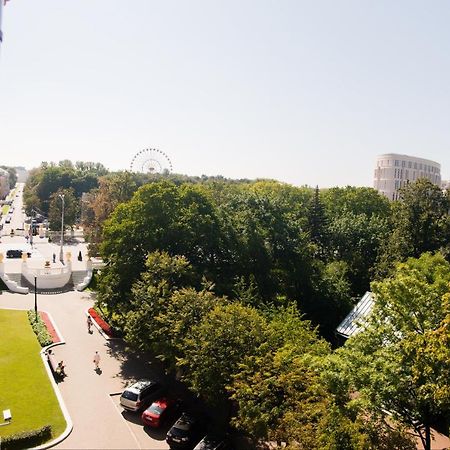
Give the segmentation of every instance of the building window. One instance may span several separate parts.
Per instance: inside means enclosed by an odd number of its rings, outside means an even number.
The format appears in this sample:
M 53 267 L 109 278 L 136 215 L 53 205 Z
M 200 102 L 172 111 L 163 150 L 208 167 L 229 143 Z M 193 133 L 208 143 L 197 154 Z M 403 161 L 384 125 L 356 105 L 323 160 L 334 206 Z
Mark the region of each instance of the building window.
M 410 160 L 408 163 L 408 168 L 412 168 L 412 163 Z
M 400 161 L 399 160 L 395 160 L 395 166 L 398 167 L 400 166 Z
M 406 164 L 406 162 L 404 161 L 402 161 L 402 167 L 404 168 Z
M 414 169 L 417 169 L 417 164 L 415 161 L 414 165 Z

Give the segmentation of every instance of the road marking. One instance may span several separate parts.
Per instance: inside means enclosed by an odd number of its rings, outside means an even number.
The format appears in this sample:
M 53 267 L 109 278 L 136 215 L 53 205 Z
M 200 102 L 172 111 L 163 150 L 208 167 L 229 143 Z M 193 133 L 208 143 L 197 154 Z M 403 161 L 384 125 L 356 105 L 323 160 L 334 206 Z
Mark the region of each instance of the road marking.
M 139 450 L 143 449 L 142 448 L 136 436 L 128 423 L 128 421 L 124 418 L 120 412 L 118 407 L 114 401 L 113 398 L 114 395 L 116 395 L 115 393 L 113 394 L 109 394 L 109 397 L 114 406 L 116 410 L 122 418 L 126 425 L 128 429 L 136 443 Z

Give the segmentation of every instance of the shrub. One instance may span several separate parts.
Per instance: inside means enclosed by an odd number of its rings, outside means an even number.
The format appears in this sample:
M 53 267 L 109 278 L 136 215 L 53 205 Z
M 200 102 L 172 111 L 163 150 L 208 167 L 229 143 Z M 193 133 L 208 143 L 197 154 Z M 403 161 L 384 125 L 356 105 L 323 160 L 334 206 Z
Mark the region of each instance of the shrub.
M 27 313 L 29 321 L 31 325 L 33 330 L 36 335 L 41 347 L 44 347 L 53 343 L 53 340 L 39 314 L 36 315 L 34 310 L 29 310 Z
M 38 429 L 17 433 L 12 435 L 0 438 L 0 448 L 3 450 L 17 450 L 27 448 L 32 448 L 37 446 L 47 441 L 51 438 L 52 432 L 51 425 L 46 425 Z

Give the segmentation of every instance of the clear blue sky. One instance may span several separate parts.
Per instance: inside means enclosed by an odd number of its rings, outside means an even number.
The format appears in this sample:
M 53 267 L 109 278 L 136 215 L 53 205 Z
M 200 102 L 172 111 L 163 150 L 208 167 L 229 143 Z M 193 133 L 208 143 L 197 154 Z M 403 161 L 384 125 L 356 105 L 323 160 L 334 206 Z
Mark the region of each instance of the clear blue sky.
M 404 153 L 441 162 L 443 179 L 450 177 L 450 2 L 443 0 L 426 1 L 402 0 L 328 0 L 252 0 L 196 0 L 184 1 L 158 0 L 9 0 L 3 15 L 4 40 L 0 62 L 0 163 L 36 167 L 42 160 L 55 161 L 62 159 L 97 161 L 114 170 L 128 168 L 135 153 L 146 147 L 160 148 L 170 156 L 176 173 L 220 175 L 237 178 L 269 177 L 297 185 L 326 186 L 344 185 L 371 186 L 376 155 L 389 152 Z

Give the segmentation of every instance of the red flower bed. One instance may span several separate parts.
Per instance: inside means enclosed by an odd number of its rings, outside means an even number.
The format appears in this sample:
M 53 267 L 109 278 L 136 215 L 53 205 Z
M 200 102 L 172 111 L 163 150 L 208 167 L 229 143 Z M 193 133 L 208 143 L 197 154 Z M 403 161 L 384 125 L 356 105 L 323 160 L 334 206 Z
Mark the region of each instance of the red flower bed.
M 109 337 L 114 337 L 114 333 L 113 330 L 95 310 L 94 308 L 89 308 L 88 312 L 92 318 Z
M 61 338 L 60 338 L 51 321 L 47 314 L 48 313 L 42 312 L 44 311 L 39 311 L 39 314 L 47 329 L 47 330 L 51 336 L 54 344 L 55 343 L 61 342 Z

